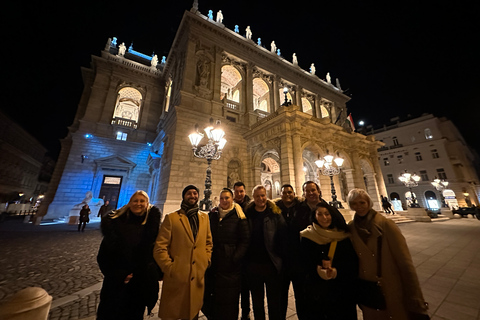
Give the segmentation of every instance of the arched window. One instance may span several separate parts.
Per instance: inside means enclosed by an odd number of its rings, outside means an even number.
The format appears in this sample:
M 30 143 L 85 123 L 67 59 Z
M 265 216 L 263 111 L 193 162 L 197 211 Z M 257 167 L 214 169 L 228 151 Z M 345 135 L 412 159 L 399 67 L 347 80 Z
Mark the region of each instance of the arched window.
M 303 112 L 312 115 L 313 113 L 313 111 L 312 106 L 309 100 L 305 98 L 303 98 L 301 99 L 302 103 Z
M 125 87 L 118 91 L 117 99 L 113 116 L 113 120 L 112 123 L 123 126 L 136 128 L 138 123 L 140 111 L 142 100 L 142 95 L 137 89 L 130 87 Z
M 230 65 L 226 65 L 222 67 L 221 74 L 221 100 L 225 99 L 239 103 L 240 101 L 240 92 L 242 77 L 239 71 L 234 67 Z
M 254 110 L 260 109 L 261 111 L 270 112 L 270 99 L 269 88 L 267 84 L 263 79 L 259 78 L 255 78 L 254 80 L 253 78 L 253 100 Z

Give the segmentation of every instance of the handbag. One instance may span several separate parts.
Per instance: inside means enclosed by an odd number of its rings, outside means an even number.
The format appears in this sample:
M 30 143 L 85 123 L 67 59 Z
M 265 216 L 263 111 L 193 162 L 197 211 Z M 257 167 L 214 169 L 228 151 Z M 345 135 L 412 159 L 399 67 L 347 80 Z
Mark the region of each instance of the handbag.
M 373 309 L 382 310 L 386 309 L 386 304 L 385 297 L 382 290 L 381 285 L 381 257 L 382 241 L 382 237 L 377 237 L 377 281 L 371 281 L 360 279 L 358 279 L 357 292 L 357 303 Z

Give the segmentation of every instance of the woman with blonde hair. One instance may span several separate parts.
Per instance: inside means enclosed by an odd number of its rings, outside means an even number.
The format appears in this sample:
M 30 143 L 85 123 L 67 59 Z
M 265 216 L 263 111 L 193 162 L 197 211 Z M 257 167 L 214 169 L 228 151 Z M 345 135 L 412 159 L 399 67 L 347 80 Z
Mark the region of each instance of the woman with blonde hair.
M 104 278 L 97 315 L 97 320 L 112 319 L 118 320 L 122 319 L 129 320 L 143 319 L 146 307 L 149 315 L 158 300 L 159 282 L 161 272 L 153 258 L 153 248 L 159 229 L 161 218 L 161 213 L 159 209 L 149 203 L 149 197 L 145 191 L 139 190 L 134 193 L 126 205 L 103 218 L 101 224 L 103 239 L 98 253 L 97 260 Z
M 347 199 L 351 209 L 355 211 L 354 219 L 349 224 L 352 242 L 359 259 L 359 268 L 358 303 L 363 312 L 364 320 L 398 319 L 402 320 L 429 319 L 427 311 L 428 306 L 424 299 L 413 262 L 405 239 L 400 230 L 393 221 L 377 213 L 373 208 L 373 201 L 366 191 L 362 189 L 354 189 L 349 192 Z

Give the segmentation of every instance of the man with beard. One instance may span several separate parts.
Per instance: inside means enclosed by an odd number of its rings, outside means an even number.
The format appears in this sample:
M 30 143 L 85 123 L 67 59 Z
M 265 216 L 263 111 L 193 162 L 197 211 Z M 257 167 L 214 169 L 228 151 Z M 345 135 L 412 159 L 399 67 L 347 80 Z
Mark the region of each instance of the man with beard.
M 304 290 L 304 275 L 300 252 L 300 231 L 304 230 L 311 222 L 309 211 L 305 208 L 305 210 L 298 210 L 300 206 L 301 202 L 296 196 L 293 188 L 290 184 L 286 184 L 281 187 L 282 196 L 275 203 L 281 210 L 287 225 L 287 242 L 283 266 L 284 270 L 284 274 L 282 282 L 282 301 L 281 310 L 283 314 L 281 318 L 285 319 L 288 305 L 288 294 L 291 281 L 293 286 L 295 297 L 295 302 L 298 320 L 305 319 L 307 307 L 305 304 L 305 299 L 303 294 Z
M 154 258 L 164 273 L 162 292 L 159 309 L 159 317 L 164 320 L 173 319 L 197 319 L 203 303 L 204 285 L 204 274 L 211 261 L 212 249 L 213 244 L 208 215 L 200 211 L 198 205 L 198 188 L 190 184 L 183 190 L 182 195 L 183 200 L 180 209 L 165 216 L 165 219 L 161 225 L 154 249 Z

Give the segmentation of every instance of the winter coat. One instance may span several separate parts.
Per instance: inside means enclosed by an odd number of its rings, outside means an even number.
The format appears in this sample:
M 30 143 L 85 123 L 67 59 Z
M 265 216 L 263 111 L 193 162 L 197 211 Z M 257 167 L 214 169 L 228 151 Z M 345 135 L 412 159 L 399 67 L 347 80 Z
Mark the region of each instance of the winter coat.
M 159 309 L 159 318 L 193 319 L 201 309 L 203 302 L 205 272 L 211 261 L 212 249 L 212 237 L 208 215 L 204 212 L 198 211 L 199 223 L 199 229 L 195 240 L 188 219 L 183 210 L 179 210 L 166 215 L 159 232 L 154 249 L 154 257 L 164 273 L 162 292 Z
M 274 202 L 267 200 L 267 207 L 263 213 L 263 225 L 264 243 L 269 257 L 276 269 L 278 273 L 281 273 L 283 266 L 283 259 L 285 258 L 285 254 L 287 243 L 287 226 L 280 209 Z M 256 213 L 255 207 L 255 203 L 253 201 L 247 206 L 246 215 L 249 222 L 249 227 L 251 231 L 253 227 L 251 220 Z M 251 248 L 253 244 L 251 242 L 249 248 Z M 247 260 L 249 255 L 247 250 Z
M 80 222 L 89 222 L 89 216 L 91 212 L 92 211 L 88 208 L 82 208 L 80 212 L 79 221 Z
M 378 237 L 382 237 L 381 265 L 382 275 L 381 283 L 387 306 L 386 310 L 382 311 L 378 311 L 363 306 L 364 320 L 377 319 L 396 319 L 405 320 L 409 319 L 408 312 L 427 313 L 427 309 L 412 259 L 405 239 L 400 230 L 393 221 L 382 216 L 371 209 L 368 215 L 374 215 L 370 230 L 371 234 L 367 239 L 366 243 L 362 240 L 355 227 L 355 222 L 351 220 L 349 227 L 352 234 L 351 240 L 359 258 L 359 277 L 365 280 L 376 281 L 377 267 L 376 257 L 378 256 L 377 245 L 377 241 Z
M 135 319 L 130 312 L 134 310 L 143 310 L 142 315 L 146 306 L 150 312 L 155 305 L 158 299 L 159 283 L 159 269 L 153 258 L 153 246 L 159 230 L 161 216 L 160 209 L 151 206 L 146 223 L 142 226 L 145 216 L 137 216 L 128 210 L 122 215 L 116 218 L 112 219 L 113 214 L 109 214 L 102 219 L 101 227 L 104 238 L 101 243 L 97 258 L 100 269 L 104 276 L 104 280 L 100 296 L 100 304 L 98 310 L 98 319 Z M 128 284 L 123 283 L 128 274 L 134 275 Z
M 302 206 L 301 199 L 295 197 L 293 206 L 287 208 L 281 199 L 275 201 L 275 204 L 282 210 L 282 214 L 287 225 L 287 242 L 285 255 L 284 268 L 287 272 L 299 273 L 303 273 L 303 265 L 301 261 L 300 248 L 300 231 L 304 230 L 307 226 L 311 224 L 311 214 L 308 205 Z M 309 210 L 302 210 L 306 207 Z
M 323 244 L 319 244 L 307 238 L 301 238 L 301 262 L 303 262 L 305 270 L 305 299 L 309 309 L 307 313 L 309 319 L 335 319 L 340 320 L 357 319 L 357 315 L 354 288 L 358 272 L 358 260 L 349 237 L 338 241 L 332 263 L 332 267 L 337 269 L 337 278 L 329 280 L 321 279 L 317 272 L 317 265 L 322 265 L 322 261 L 327 255 L 330 249 L 331 243 Z
M 249 227 L 246 217 L 239 204 L 234 204 L 234 208 L 220 220 L 219 209 L 215 207 L 209 214 L 213 243 L 212 264 L 206 273 L 206 283 L 204 301 L 202 312 L 206 315 L 208 319 L 238 319 L 239 297 L 241 285 L 241 273 L 243 260 L 247 250 L 249 242 Z

